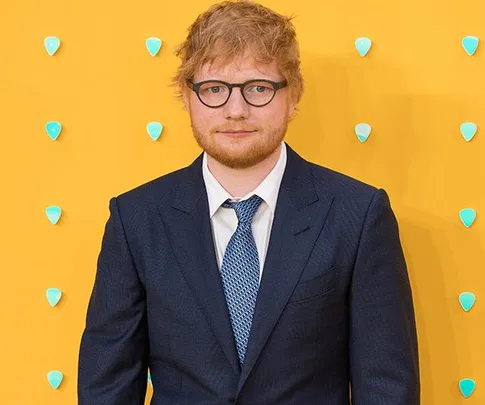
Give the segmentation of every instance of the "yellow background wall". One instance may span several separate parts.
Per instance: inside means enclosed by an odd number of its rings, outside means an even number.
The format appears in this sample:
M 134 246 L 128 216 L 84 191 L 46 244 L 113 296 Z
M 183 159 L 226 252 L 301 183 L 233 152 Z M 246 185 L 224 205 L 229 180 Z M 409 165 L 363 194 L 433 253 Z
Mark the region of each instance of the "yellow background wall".
M 76 405 L 77 356 L 110 198 L 140 184 L 191 163 L 200 151 L 192 136 L 189 119 L 167 84 L 178 63 L 172 49 L 185 38 L 187 26 L 213 2 L 207 0 L 114 2 L 116 1 L 2 1 L 0 7 L 0 123 L 2 132 L 0 154 L 2 231 L 0 235 L 1 280 L 0 403 L 12 405 Z M 479 0 L 396 0 L 301 1 L 273 0 L 262 3 L 284 14 L 297 14 L 294 21 L 300 41 L 306 92 L 300 104 L 300 112 L 290 126 L 287 140 L 303 157 L 386 189 L 398 218 L 414 294 L 420 349 L 423 405 L 485 404 L 485 219 L 485 107 L 485 3 Z M 467 55 L 461 46 L 462 36 L 475 35 L 483 41 L 474 56 Z M 458 130 L 463 121 L 473 121 L 480 126 L 476 137 L 467 144 Z M 373 39 L 373 48 L 364 59 L 357 54 L 353 41 L 362 35 Z M 472 397 L 464 399 L 457 388 L 460 378 L 474 378 L 478 385 Z M 478 300 L 469 313 L 462 310 L 457 297 L 463 290 L 475 293 Z M 366 121 L 374 128 L 366 144 L 357 141 L 353 125 Z M 473 226 L 467 230 L 460 221 L 458 211 L 469 206 L 479 213 Z M 42 45 L 45 36 L 57 35 L 63 43 L 55 56 L 49 56 Z M 151 58 L 145 47 L 145 38 L 158 35 L 164 43 L 159 55 Z M 43 125 L 52 119 L 61 122 L 64 129 L 56 142 L 49 139 Z M 65 379 L 57 391 L 48 386 L 46 373 L 50 370 L 62 370 Z M 55 308 L 48 306 L 44 290 L 55 286 L 65 293 Z M 55 227 L 46 219 L 45 207 L 59 204 L 64 214 Z M 159 140 L 155 142 L 146 133 L 146 123 L 159 120 L 165 127 Z

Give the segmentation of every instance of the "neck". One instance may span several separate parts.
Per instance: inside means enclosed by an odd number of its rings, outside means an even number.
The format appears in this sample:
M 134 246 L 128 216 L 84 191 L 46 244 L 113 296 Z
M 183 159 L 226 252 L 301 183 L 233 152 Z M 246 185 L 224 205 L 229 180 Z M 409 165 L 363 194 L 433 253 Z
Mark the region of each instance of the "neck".
M 279 158 L 281 151 L 281 144 L 273 153 L 264 160 L 251 167 L 243 169 L 233 169 L 223 165 L 207 154 L 207 163 L 209 170 L 227 192 L 233 197 L 242 197 L 257 187 L 262 182 L 275 166 Z

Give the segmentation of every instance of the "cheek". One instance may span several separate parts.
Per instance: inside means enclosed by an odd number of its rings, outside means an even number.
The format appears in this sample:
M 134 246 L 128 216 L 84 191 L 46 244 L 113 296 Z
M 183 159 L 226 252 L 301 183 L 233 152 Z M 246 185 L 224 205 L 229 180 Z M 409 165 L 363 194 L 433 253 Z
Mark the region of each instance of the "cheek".
M 267 127 L 274 127 L 279 125 L 286 117 L 285 112 L 282 106 L 273 106 L 273 108 L 264 109 L 261 113 L 258 118 L 263 125 Z
M 190 110 L 191 119 L 194 125 L 204 130 L 210 130 L 213 125 L 218 124 L 212 112 L 207 110 L 205 106 L 192 104 Z
M 197 122 L 199 122 L 202 117 L 204 116 L 202 108 L 203 107 L 197 98 L 195 94 L 196 93 L 192 93 L 189 100 L 189 110 L 191 117 L 192 121 Z

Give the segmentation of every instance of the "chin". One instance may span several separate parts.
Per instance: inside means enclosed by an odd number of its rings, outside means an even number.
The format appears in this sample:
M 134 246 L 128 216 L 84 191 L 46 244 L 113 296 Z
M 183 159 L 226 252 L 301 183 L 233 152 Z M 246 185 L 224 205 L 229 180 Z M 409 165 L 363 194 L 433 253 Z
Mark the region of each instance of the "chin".
M 245 169 L 254 166 L 267 158 L 273 154 L 285 136 L 279 136 L 275 133 L 266 133 L 258 131 L 247 136 L 237 137 L 232 138 L 220 132 L 213 132 L 204 134 L 193 127 L 195 139 L 200 147 L 210 156 L 224 166 L 235 169 Z
M 239 147 L 236 142 L 230 142 L 233 144 L 229 146 L 219 145 L 214 145 L 205 149 L 208 154 L 220 163 L 227 167 L 235 169 L 245 169 L 254 166 L 268 158 L 276 149 L 279 144 L 279 142 L 274 149 L 267 144 L 265 145 L 256 144 L 244 146 L 242 145 Z

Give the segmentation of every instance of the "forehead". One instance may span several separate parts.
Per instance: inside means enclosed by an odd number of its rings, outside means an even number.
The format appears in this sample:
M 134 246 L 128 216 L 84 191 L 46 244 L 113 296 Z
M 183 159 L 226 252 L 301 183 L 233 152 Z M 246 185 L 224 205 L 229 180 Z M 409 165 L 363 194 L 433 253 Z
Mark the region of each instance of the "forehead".
M 195 81 L 200 81 L 208 79 L 217 79 L 231 82 L 232 81 L 243 81 L 255 78 L 264 78 L 274 80 L 280 80 L 282 76 L 279 71 L 276 60 L 274 60 L 269 63 L 258 62 L 252 55 L 245 53 L 244 55 L 238 56 L 226 64 L 218 63 L 216 59 L 213 63 L 204 63 L 195 74 Z

